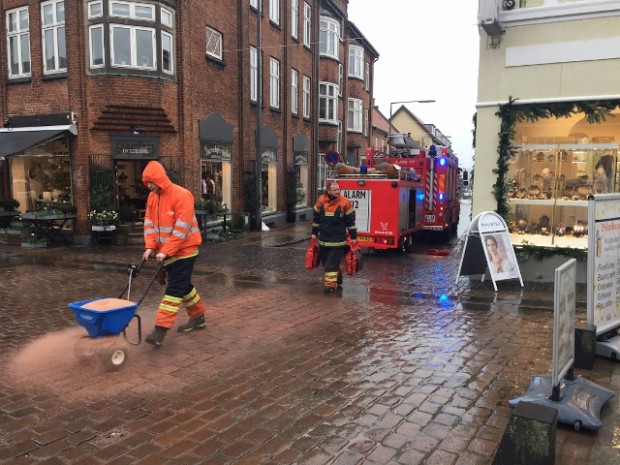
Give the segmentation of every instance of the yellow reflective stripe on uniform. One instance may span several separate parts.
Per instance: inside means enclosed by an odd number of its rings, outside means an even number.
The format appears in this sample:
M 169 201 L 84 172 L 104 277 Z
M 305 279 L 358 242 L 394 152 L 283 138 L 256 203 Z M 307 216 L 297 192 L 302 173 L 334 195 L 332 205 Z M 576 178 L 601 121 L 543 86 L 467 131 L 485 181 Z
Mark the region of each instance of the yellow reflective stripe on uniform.
M 324 212 L 324 215 L 327 216 L 332 216 L 332 217 L 334 216 L 334 212 Z
M 175 261 L 189 258 L 197 256 L 200 253 L 197 251 L 193 253 L 186 256 L 181 257 L 177 257 L 166 259 L 164 261 L 164 266 L 168 266 L 170 264 L 175 262 Z
M 335 242 L 327 242 L 319 240 L 319 245 L 335 247 L 336 246 L 343 246 L 347 244 L 347 241 Z
M 347 211 L 346 212 L 347 215 L 352 213 L 354 211 L 354 207 L 353 207 Z

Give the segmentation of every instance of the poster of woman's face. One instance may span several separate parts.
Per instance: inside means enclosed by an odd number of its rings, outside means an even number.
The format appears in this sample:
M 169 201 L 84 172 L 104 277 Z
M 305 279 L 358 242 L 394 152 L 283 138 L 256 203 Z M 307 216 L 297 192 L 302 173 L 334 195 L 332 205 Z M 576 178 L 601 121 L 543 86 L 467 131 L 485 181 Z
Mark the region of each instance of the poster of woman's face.
M 516 272 L 517 268 L 513 258 L 513 254 L 509 253 L 502 233 L 495 233 L 491 234 L 483 234 L 482 237 L 486 257 L 489 270 L 494 280 L 509 279 L 518 276 Z

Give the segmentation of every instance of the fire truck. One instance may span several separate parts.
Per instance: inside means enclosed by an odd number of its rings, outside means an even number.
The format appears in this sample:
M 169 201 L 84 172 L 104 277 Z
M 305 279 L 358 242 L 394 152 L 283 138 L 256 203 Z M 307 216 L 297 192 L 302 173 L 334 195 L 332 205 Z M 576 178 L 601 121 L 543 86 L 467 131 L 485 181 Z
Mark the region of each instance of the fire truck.
M 449 147 L 431 145 L 428 150 L 417 148 L 415 144 L 408 136 L 402 135 L 391 136 L 390 143 L 390 154 L 386 155 L 369 148 L 366 153 L 366 166 L 372 167 L 380 163 L 388 163 L 400 167 L 402 171 L 412 171 L 419 177 L 424 190 L 419 195 L 422 202 L 422 220 L 421 231 L 437 231 L 443 240 L 448 240 L 451 234 L 456 233 L 460 214 L 460 202 L 458 196 L 458 186 L 459 174 L 458 159 Z
M 378 250 L 399 249 L 405 252 L 413 245 L 413 235 L 422 225 L 422 210 L 423 188 L 419 180 L 408 170 L 400 170 L 388 163 L 379 163 L 371 168 L 364 166 L 358 168 L 338 163 L 335 168 L 335 176 L 330 179 L 338 181 L 342 194 L 352 202 L 356 210 L 357 239 L 360 246 L 369 249 Z

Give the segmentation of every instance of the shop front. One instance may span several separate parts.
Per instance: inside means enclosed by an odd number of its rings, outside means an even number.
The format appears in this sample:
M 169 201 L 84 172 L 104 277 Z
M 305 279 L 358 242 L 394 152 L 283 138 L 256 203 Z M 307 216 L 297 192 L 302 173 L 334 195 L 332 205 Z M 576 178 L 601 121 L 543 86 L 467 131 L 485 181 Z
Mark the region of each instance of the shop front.
M 514 127 L 513 150 L 505 177 L 510 229 L 514 245 L 526 241 L 532 245 L 587 248 L 588 226 L 588 198 L 592 195 L 620 192 L 620 161 L 618 157 L 618 142 L 620 138 L 620 131 L 616 126 L 613 115 L 620 114 L 616 111 L 600 122 L 590 123 L 584 113 L 577 113 L 561 118 L 556 117 L 518 122 Z
M 132 207 L 136 220 L 143 220 L 148 194 L 148 190 L 142 182 L 141 177 L 143 171 L 149 161 L 159 159 L 159 140 L 157 136 L 153 136 L 118 134 L 112 134 L 111 139 L 114 179 L 114 186 L 115 208 L 121 210 L 126 206 Z
M 278 136 L 269 125 L 263 125 L 261 129 L 261 190 L 261 207 L 264 214 L 275 214 L 277 211 L 277 204 L 278 198 L 277 194 L 278 180 Z
M 307 206 L 308 202 L 308 185 L 309 181 L 308 158 L 309 142 L 303 134 L 296 134 L 293 139 L 294 164 L 293 168 L 295 173 L 296 191 L 297 195 L 296 200 L 296 208 L 298 209 Z
M 53 209 L 66 210 L 72 205 L 73 193 L 71 178 L 71 159 L 69 149 L 70 135 L 77 135 L 77 130 L 74 124 L 66 125 L 30 127 L 12 127 L 0 129 L 0 155 L 4 196 L 17 200 L 20 204 L 19 210 L 23 212 L 32 212 L 44 209 Z
M 227 123 L 219 113 L 214 112 L 199 121 L 200 145 L 201 183 L 200 189 L 202 200 L 213 208 L 217 206 L 232 212 L 233 204 L 233 165 L 233 127 Z

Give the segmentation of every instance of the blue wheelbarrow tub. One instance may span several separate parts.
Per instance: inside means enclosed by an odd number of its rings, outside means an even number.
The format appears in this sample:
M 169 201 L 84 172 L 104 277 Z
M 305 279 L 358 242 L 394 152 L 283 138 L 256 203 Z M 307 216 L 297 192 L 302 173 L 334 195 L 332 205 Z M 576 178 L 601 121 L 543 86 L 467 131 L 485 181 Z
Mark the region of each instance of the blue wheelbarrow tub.
M 108 300 L 106 299 L 90 299 L 67 304 L 75 314 L 77 322 L 87 330 L 89 336 L 95 338 L 110 335 L 116 335 L 123 331 L 135 314 L 138 304 L 134 303 L 122 307 L 105 310 L 96 310 L 88 308 L 84 308 L 85 305 L 100 300 Z

